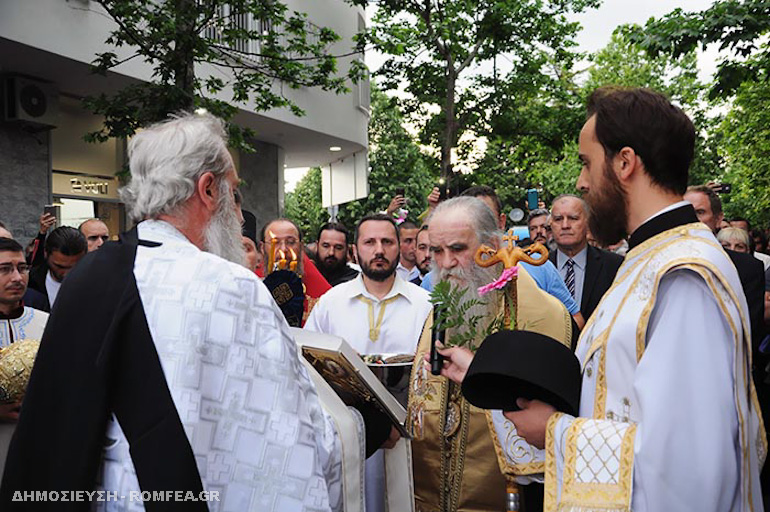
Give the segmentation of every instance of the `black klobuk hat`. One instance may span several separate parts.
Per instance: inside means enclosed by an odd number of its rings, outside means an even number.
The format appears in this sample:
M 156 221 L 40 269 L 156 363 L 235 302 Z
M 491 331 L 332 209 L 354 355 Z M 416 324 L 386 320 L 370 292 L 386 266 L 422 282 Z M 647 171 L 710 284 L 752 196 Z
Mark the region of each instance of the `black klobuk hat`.
M 484 409 L 497 409 L 507 411 L 520 410 L 516 403 L 517 398 L 537 399 L 550 404 L 560 411 L 573 415 L 578 415 L 581 386 L 581 369 L 577 358 L 569 348 L 552 338 L 535 332 L 519 330 L 503 330 L 488 336 L 477 351 L 462 384 L 462 391 L 467 400 L 475 406 Z
M 242 235 L 247 237 L 257 244 L 257 223 L 255 215 L 251 212 L 246 210 L 241 210 L 244 220 L 242 227 Z

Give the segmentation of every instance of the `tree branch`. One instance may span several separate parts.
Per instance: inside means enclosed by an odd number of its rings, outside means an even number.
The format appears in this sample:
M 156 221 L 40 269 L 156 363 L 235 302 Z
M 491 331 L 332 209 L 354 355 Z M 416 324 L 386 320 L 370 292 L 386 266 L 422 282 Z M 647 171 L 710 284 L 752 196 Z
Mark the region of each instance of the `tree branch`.
M 236 50 L 228 46 L 215 43 L 211 43 L 210 46 L 224 52 L 235 53 L 241 55 L 246 55 L 251 57 L 278 60 L 288 62 L 294 62 L 318 60 L 318 59 L 323 58 L 318 56 L 304 57 L 285 57 L 281 55 L 267 55 L 260 53 L 249 52 L 240 50 Z M 364 52 L 358 51 L 350 51 L 352 52 L 334 55 L 324 55 L 323 57 L 327 57 L 338 58 L 361 54 Z
M 107 6 L 105 0 L 96 0 L 98 4 L 102 6 L 109 15 L 112 20 L 124 31 L 132 43 L 137 46 L 149 56 L 154 59 L 161 61 L 164 59 L 160 56 L 159 56 L 142 42 L 142 38 L 126 25 L 119 17 L 115 15 L 114 11 Z
M 478 40 L 464 61 L 460 65 L 456 70 L 456 74 L 459 75 L 465 68 L 471 64 L 476 57 L 483 43 L 483 40 Z
M 428 32 L 428 38 L 432 40 L 435 44 L 439 54 L 446 59 L 448 56 L 447 48 L 441 41 L 433 29 L 430 13 L 431 9 L 431 0 L 425 0 L 424 8 L 420 8 L 419 4 L 415 3 L 415 8 L 419 13 L 423 21 Z

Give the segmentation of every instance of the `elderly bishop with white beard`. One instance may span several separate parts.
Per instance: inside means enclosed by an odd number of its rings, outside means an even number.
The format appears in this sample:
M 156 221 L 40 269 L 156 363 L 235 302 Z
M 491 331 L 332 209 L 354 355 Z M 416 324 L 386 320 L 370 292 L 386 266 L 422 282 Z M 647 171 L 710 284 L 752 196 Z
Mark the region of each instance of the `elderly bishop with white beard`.
M 224 124 L 210 115 L 187 115 L 149 127 L 132 138 L 129 147 L 131 181 L 121 194 L 137 227 L 85 257 L 64 283 L 37 356 L 0 490 L 0 510 L 124 510 L 313 511 L 342 510 L 345 493 L 342 443 L 346 443 L 345 457 L 361 458 L 361 415 L 346 408 L 336 410 L 334 420 L 327 414 L 280 310 L 261 281 L 244 266 L 240 224 L 233 195 L 240 180 L 227 150 Z M 118 498 L 109 501 L 29 502 L 16 499 L 25 491 L 64 490 L 92 491 L 103 490 Z M 345 510 L 357 510 L 357 504 L 350 502 Z
M 448 512 L 505 510 L 508 492 L 524 483 L 525 510 L 530 511 L 542 506 L 542 479 L 544 452 L 527 444 L 517 435 L 512 423 L 503 416 L 502 411 L 486 411 L 473 406 L 463 397 L 460 386 L 444 377 L 434 375 L 424 366 L 415 364 L 410 385 L 408 416 L 413 436 L 412 444 L 416 510 L 439 510 Z M 439 281 L 447 281 L 458 289 L 466 289 L 461 301 L 477 300 L 464 317 L 481 316 L 476 335 L 470 342 L 470 349 L 478 348 L 483 340 L 482 333 L 490 323 L 504 315 L 504 292 L 496 289 L 481 297 L 477 289 L 496 280 L 503 270 L 502 263 L 484 268 L 474 262 L 475 253 L 483 244 L 498 250 L 503 244 L 494 213 L 482 200 L 474 197 L 458 197 L 441 203 L 428 220 L 433 266 Z M 518 303 L 515 314 L 518 327 L 548 336 L 569 347 L 571 337 L 570 314 L 560 301 L 542 290 L 522 266 L 516 266 Z M 430 317 L 420 339 L 415 360 L 420 362 L 430 351 L 433 318 Z M 451 344 L 468 326 L 447 332 L 446 343 Z

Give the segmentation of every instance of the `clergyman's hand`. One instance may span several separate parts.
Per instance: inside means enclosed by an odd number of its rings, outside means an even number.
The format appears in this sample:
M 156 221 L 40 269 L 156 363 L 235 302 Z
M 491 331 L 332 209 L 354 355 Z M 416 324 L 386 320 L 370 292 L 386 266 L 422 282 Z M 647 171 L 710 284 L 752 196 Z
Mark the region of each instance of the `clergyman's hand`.
M 388 439 L 382 444 L 381 448 L 386 449 L 391 449 L 395 447 L 398 442 L 401 438 L 399 431 L 392 425 L 390 434 Z
M 541 449 L 545 446 L 546 429 L 548 421 L 551 415 L 556 412 L 555 408 L 549 404 L 538 400 L 529 400 L 522 398 L 517 398 L 517 405 L 522 409 L 519 411 L 508 411 L 503 413 L 505 417 L 514 423 L 518 435 L 522 437 L 531 445 Z
M 0 422 L 7 423 L 15 423 L 18 421 L 21 404 L 21 402 L 14 402 L 12 403 L 8 403 L 0 404 Z
M 444 363 L 440 374 L 456 383 L 461 384 L 473 359 L 474 355 L 471 351 L 463 347 L 451 347 L 447 348 L 437 348 L 438 352 L 444 357 Z M 429 353 L 425 355 L 426 364 L 430 369 L 430 355 Z

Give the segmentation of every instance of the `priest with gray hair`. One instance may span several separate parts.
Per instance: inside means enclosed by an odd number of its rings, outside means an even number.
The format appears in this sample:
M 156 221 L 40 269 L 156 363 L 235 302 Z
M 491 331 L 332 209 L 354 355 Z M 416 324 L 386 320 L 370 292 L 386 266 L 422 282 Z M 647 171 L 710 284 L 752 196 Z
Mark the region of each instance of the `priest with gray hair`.
M 363 415 L 343 406 L 330 417 L 313 379 L 317 374 L 303 363 L 283 315 L 262 282 L 244 266 L 240 221 L 234 197 L 239 178 L 228 150 L 224 123 L 209 115 L 183 115 L 136 133 L 129 145 L 130 183 L 121 191 L 129 212 L 138 226 L 86 256 L 62 286 L 56 307 L 42 340 L 0 490 L 1 510 L 45 510 L 55 504 L 18 501 L 25 491 L 57 490 L 104 491 L 118 498 L 112 501 L 55 503 L 56 510 L 184 510 L 259 511 L 360 510 L 360 474 L 350 462 L 363 459 Z M 371 428 L 365 432 L 371 453 L 386 439 L 390 429 L 378 439 Z M 83 322 L 83 311 L 89 311 L 89 322 Z

